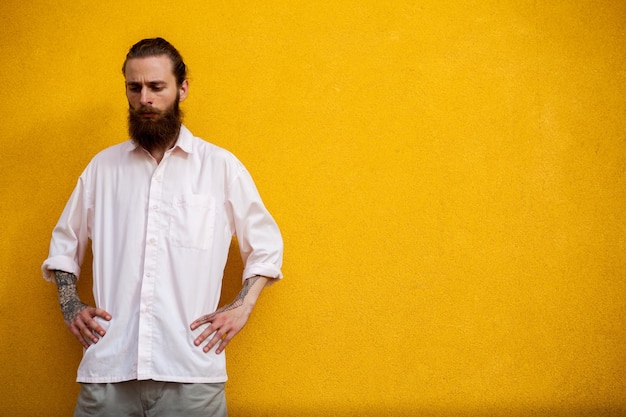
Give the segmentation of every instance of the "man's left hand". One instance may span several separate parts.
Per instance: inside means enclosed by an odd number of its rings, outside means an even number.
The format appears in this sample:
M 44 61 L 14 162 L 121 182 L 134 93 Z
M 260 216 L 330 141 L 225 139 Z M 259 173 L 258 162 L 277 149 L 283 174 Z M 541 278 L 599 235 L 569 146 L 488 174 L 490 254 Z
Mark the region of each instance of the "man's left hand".
M 200 317 L 191 324 L 191 329 L 194 330 L 205 324 L 210 324 L 194 341 L 195 346 L 199 346 L 208 339 L 209 341 L 203 349 L 206 354 L 217 344 L 216 354 L 220 354 L 232 339 L 245 325 L 252 310 L 241 304 L 240 306 L 229 309 L 229 305 L 221 308 L 211 314 Z
M 220 354 L 232 339 L 246 324 L 259 295 L 268 282 L 268 278 L 258 275 L 245 280 L 243 288 L 233 302 L 222 307 L 213 313 L 201 317 L 195 320 L 190 326 L 191 330 L 195 330 L 205 324 L 210 324 L 194 341 L 195 346 L 200 346 L 205 340 L 209 339 L 209 341 L 203 349 L 206 354 L 217 344 L 216 354 Z

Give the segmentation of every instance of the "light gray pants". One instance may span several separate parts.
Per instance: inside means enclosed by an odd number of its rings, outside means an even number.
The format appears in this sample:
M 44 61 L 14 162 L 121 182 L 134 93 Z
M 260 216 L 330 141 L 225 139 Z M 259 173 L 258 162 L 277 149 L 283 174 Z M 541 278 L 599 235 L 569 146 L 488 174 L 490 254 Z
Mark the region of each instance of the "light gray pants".
M 213 384 L 187 384 L 147 380 L 138 381 L 134 380 L 120 383 L 82 384 L 74 414 L 75 417 L 227 417 L 227 410 L 223 383 Z

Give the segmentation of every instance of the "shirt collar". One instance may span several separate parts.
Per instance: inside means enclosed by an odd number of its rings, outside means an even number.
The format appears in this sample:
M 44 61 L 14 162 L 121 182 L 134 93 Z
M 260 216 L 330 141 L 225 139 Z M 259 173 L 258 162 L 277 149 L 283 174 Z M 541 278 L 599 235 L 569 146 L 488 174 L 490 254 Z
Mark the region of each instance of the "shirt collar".
M 178 139 L 174 147 L 178 147 L 185 152 L 190 154 L 193 153 L 193 136 L 191 132 L 183 124 L 181 126 Z

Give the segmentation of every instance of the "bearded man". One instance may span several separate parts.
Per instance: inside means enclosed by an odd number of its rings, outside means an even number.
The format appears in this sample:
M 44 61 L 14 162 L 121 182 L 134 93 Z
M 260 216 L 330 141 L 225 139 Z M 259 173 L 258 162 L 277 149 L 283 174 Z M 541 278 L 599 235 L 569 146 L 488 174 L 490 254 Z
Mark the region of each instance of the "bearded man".
M 187 68 L 179 52 L 161 37 L 141 41 L 131 47 L 123 66 L 129 110 L 128 120 L 130 140 L 108 148 L 96 155 L 83 172 L 52 234 L 49 256 L 42 265 L 44 279 L 56 283 L 65 324 L 85 349 L 76 377 L 81 386 L 74 416 L 221 416 L 227 415 L 224 387 L 226 376 L 224 349 L 245 324 L 263 288 L 281 277 L 283 243 L 278 227 L 265 207 L 247 170 L 231 153 L 194 136 L 183 124 L 179 104 L 188 96 Z M 217 310 L 224 268 L 233 236 L 237 237 L 244 265 L 242 290 L 233 302 Z M 85 304 L 77 297 L 76 284 L 89 239 L 92 243 L 94 306 Z

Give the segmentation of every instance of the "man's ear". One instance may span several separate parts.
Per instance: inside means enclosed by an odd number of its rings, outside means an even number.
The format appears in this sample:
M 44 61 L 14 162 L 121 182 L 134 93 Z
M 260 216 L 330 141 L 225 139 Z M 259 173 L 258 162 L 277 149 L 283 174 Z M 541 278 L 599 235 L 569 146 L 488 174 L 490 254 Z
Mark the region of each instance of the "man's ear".
M 184 101 L 188 94 L 189 89 L 189 85 L 188 80 L 184 80 L 182 84 L 179 87 L 179 100 L 180 102 Z

